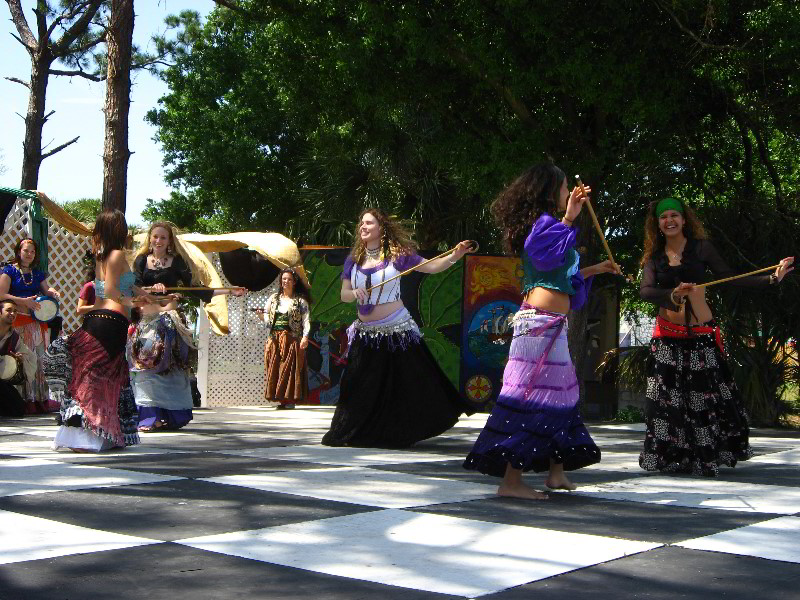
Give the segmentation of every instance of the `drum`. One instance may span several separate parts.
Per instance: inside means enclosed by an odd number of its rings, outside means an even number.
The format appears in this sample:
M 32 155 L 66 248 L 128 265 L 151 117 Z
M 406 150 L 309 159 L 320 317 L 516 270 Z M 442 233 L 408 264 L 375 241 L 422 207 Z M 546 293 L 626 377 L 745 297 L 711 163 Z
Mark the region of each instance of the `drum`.
M 11 385 L 19 385 L 23 383 L 25 378 L 22 361 L 11 355 L 0 356 L 0 379 Z
M 35 299 L 40 305 L 39 309 L 35 310 L 32 314 L 35 319 L 41 322 L 48 322 L 55 318 L 58 314 L 59 309 L 59 305 L 57 300 L 49 296 L 40 296 Z

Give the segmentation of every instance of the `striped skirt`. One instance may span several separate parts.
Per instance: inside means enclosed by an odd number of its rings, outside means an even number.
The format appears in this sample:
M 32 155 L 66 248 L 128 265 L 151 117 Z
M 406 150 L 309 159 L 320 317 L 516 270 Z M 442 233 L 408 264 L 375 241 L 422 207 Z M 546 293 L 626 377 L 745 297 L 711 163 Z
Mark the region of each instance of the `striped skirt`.
M 514 320 L 514 335 L 503 377 L 503 386 L 485 426 L 464 463 L 464 468 L 499 477 L 504 475 L 508 464 L 515 469 L 538 472 L 548 470 L 552 462 L 563 464 L 565 470 L 573 470 L 600 462 L 600 452 L 591 438 L 578 411 L 579 386 L 567 345 L 566 316 L 535 309 L 518 311 Z

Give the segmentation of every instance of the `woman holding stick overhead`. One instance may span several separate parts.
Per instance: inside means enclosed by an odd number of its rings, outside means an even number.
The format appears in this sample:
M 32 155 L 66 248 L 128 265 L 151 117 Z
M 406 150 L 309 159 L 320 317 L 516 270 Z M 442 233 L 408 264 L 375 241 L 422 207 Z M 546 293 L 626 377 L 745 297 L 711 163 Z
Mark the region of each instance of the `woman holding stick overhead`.
M 189 371 L 189 351 L 195 347 L 192 334 L 178 305 L 179 295 L 163 296 L 163 302 L 142 306 L 140 322 L 128 340 L 127 355 L 131 371 L 131 382 L 139 415 L 139 430 L 146 432 L 161 429 L 180 429 L 192 420 L 192 398 Z M 146 237 L 134 260 L 135 284 L 159 295 L 180 283 L 188 287 L 197 276 L 192 272 L 192 262 L 175 233 L 174 227 L 170 222 L 162 221 L 151 224 Z M 215 295 L 230 293 L 241 296 L 247 291 L 243 288 L 184 292 L 207 302 Z
M 426 262 L 415 252 L 416 246 L 400 223 L 376 207 L 362 211 L 355 234 L 355 242 L 343 268 L 341 295 L 342 302 L 358 302 L 359 317 L 348 330 L 349 345 L 348 362 L 340 384 L 340 396 L 330 429 L 322 439 L 324 445 L 390 448 L 406 448 L 419 441 L 441 434 L 455 424 L 462 413 L 472 413 L 471 408 L 443 373 L 422 339 L 421 332 L 400 298 L 400 273 L 416 265 L 422 273 L 439 273 L 453 265 L 469 251 L 470 242 L 460 242 L 450 254 Z
M 660 307 L 650 346 L 646 400 L 646 435 L 639 461 L 642 468 L 649 471 L 684 472 L 713 477 L 718 474 L 719 465 L 735 466 L 738 460 L 747 460 L 752 454 L 749 444 L 749 425 L 738 391 L 725 362 L 720 332 L 705 297 L 705 284 L 698 284 L 710 270 L 716 278 L 727 278 L 734 274 L 707 238 L 703 227 L 691 209 L 678 199 L 668 198 L 650 204 L 645 228 L 644 254 L 642 258 L 643 273 L 640 288 L 640 297 Z M 793 257 L 783 259 L 772 274 L 735 277 L 728 283 L 745 288 L 763 288 L 779 283 L 792 269 Z
M 573 225 L 587 200 L 590 189 L 579 185 L 569 192 L 564 172 L 550 162 L 530 167 L 507 187 L 492 204 L 492 212 L 503 233 L 504 248 L 508 254 L 522 257 L 524 303 L 514 317 L 514 332 L 500 393 L 485 426 L 464 463 L 464 468 L 503 478 L 498 489 L 498 495 L 532 499 L 546 498 L 545 494 L 528 486 L 522 479 L 523 471 L 549 472 L 544 484 L 551 489 L 576 489 L 565 472 L 600 462 L 600 453 L 584 425 L 578 410 L 579 386 L 567 344 L 567 311 L 579 309 L 585 304 L 593 275 L 620 271 L 611 259 L 579 270 L 579 256 L 575 248 L 577 232 Z M 553 216 L 558 212 L 566 212 L 560 220 Z

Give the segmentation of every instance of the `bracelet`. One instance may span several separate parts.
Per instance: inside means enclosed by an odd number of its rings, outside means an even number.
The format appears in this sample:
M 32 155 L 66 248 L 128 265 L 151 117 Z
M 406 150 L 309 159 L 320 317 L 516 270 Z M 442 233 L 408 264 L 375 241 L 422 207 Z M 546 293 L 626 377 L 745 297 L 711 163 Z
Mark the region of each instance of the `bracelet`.
M 678 300 L 676 299 L 675 294 L 675 290 L 673 290 L 670 295 L 670 299 L 674 305 L 678 306 L 682 306 L 685 302 L 685 298 Z
M 568 219 L 566 216 L 561 219 L 568 222 L 568 227 L 571 227 L 574 221 L 574 219 Z
M 455 260 L 449 259 L 448 258 L 448 262 L 452 265 L 456 264 L 457 261 L 458 263 L 458 259 Z

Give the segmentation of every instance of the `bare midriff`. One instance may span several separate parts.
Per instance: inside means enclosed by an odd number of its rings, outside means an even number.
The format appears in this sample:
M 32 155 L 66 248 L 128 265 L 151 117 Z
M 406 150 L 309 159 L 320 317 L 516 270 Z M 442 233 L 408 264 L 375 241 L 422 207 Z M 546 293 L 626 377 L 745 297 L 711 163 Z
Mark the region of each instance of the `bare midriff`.
M 705 290 L 701 288 L 694 291 L 688 295 L 688 300 L 691 302 L 693 314 L 690 314 L 689 323 L 694 325 L 704 323 L 712 319 L 713 315 L 705 299 Z M 686 317 L 684 311 L 672 311 L 662 307 L 659 311 L 659 316 L 675 324 L 684 325 L 686 322 Z
M 94 305 L 92 310 L 111 310 L 119 313 L 127 318 L 129 313 L 128 308 L 119 303 L 109 299 L 103 298 L 97 298 Z
M 550 312 L 565 314 L 569 311 L 570 305 L 570 296 L 564 292 L 542 287 L 535 287 L 524 296 L 524 302 L 536 308 Z
M 404 307 L 402 300 L 397 300 L 392 302 L 376 305 L 372 311 L 368 314 L 361 314 L 359 311 L 359 319 L 364 322 L 369 322 L 379 320 L 387 317 L 400 309 Z
M 141 313 L 144 315 L 150 315 L 169 311 L 178 309 L 178 301 L 173 301 L 163 306 L 156 304 L 146 304 L 141 307 Z

